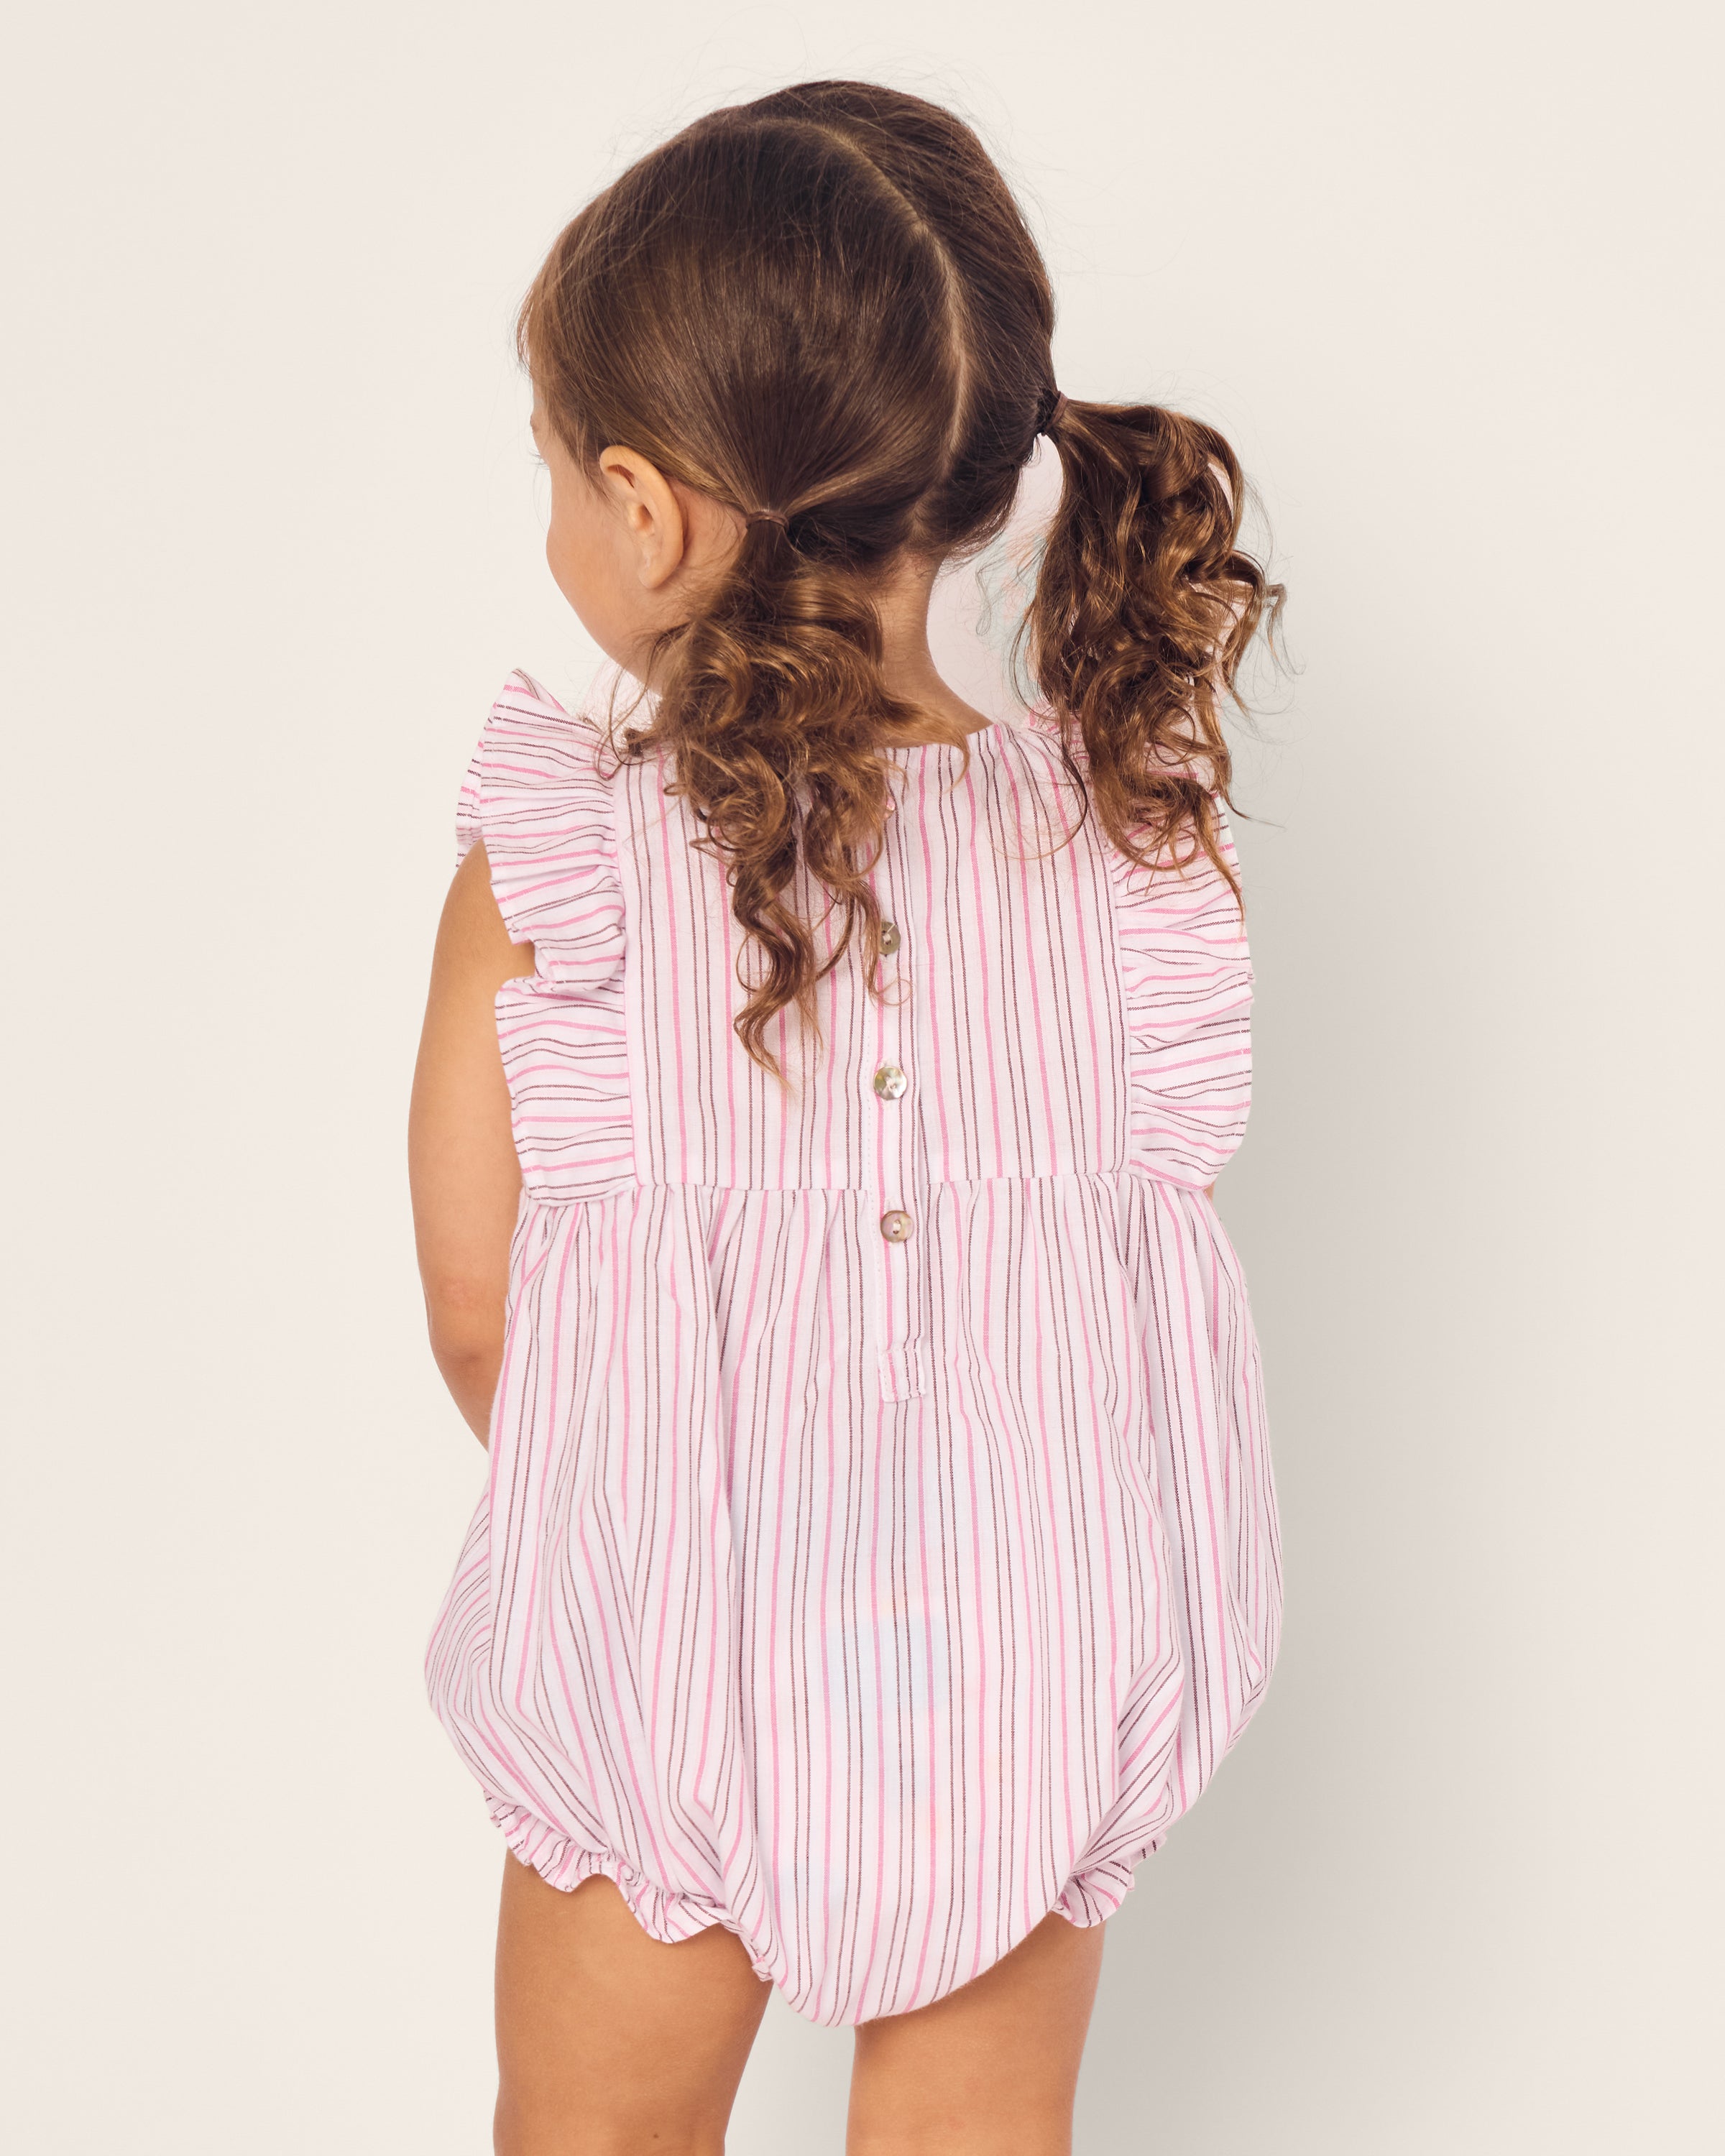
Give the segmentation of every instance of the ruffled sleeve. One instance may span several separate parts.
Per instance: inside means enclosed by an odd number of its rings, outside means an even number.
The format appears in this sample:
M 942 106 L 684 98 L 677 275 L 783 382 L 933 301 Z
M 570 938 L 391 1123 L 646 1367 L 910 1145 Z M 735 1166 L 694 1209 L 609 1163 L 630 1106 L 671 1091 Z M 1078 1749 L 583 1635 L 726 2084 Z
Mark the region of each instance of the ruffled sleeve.
M 1149 1175 L 1198 1188 L 1206 1187 L 1238 1148 L 1245 1128 L 1250 1101 L 1253 972 L 1240 907 L 1224 878 L 1203 853 L 1180 869 L 1168 859 L 1142 867 L 1110 845 L 1117 938 L 1129 1034 L 1128 1164 Z M 1216 799 L 1219 851 L 1237 875 L 1237 857 L 1224 809 Z
M 623 896 L 609 784 L 596 767 L 603 737 L 591 719 L 566 711 L 526 675 L 516 673 L 492 706 L 463 786 L 457 810 L 457 855 L 459 862 L 477 839 L 485 841 L 494 894 L 514 941 L 534 944 L 540 973 L 560 981 L 608 979 L 622 963 L 624 932 Z
M 524 1180 L 536 1196 L 551 1202 L 574 1202 L 619 1188 L 634 1179 L 624 998 L 626 920 L 610 779 L 598 766 L 605 737 L 591 719 L 566 711 L 526 675 L 515 674 L 491 707 L 460 793 L 456 819 L 458 861 L 483 841 L 494 895 L 512 941 L 534 946 L 535 973 L 506 983 L 496 998 L 499 1034 Z

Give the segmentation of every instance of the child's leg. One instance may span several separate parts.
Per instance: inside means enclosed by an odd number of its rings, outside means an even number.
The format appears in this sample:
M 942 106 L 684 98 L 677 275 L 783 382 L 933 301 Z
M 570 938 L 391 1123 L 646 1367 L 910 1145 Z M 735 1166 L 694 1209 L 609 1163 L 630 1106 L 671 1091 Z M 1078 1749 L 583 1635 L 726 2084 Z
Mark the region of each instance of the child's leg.
M 495 2131 L 497 2156 L 585 2156 L 583 2153 L 651 2148 L 657 2156 L 707 2156 L 723 2148 L 726 2119 L 772 1987 L 755 1975 L 746 1951 L 734 1935 L 716 1926 L 674 1946 L 649 1939 L 610 1881 L 592 1878 L 570 1893 L 552 1887 L 511 1854 L 506 1862 L 497 1945 L 496 1999 L 500 2087 Z
M 1079 1928 L 1051 1913 L 1019 1946 L 978 1979 L 923 2009 L 862 2025 L 857 2030 L 847 2142 L 848 2156 L 1068 2156 L 1079 2065 L 1100 1973 L 1104 1926 Z

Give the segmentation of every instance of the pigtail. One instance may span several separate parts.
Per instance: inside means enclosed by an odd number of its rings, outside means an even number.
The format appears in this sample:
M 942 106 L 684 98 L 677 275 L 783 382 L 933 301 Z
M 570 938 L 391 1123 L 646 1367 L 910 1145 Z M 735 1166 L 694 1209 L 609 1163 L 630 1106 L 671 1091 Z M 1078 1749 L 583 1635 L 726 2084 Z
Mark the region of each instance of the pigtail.
M 860 934 L 870 978 L 880 954 L 880 911 L 866 874 L 879 850 L 888 808 L 891 766 L 880 747 L 917 716 L 886 690 L 880 672 L 884 645 L 878 612 L 855 571 L 823 552 L 822 535 L 813 518 L 752 516 L 723 580 L 696 617 L 662 639 L 654 672 L 664 680 L 658 724 L 644 740 L 672 752 L 676 773 L 668 791 L 685 795 L 704 831 L 695 844 L 726 863 L 734 918 L 747 932 L 748 1000 L 737 1019 L 737 1035 L 753 1060 L 785 1081 L 767 1042 L 767 1027 L 782 1009 L 794 1003 L 816 1043 L 821 1039 L 814 990 Z M 798 889 L 799 868 L 842 922 L 824 958 Z
M 1217 803 L 1229 803 L 1232 762 L 1220 720 L 1224 705 L 1236 702 L 1239 668 L 1260 627 L 1273 630 L 1285 593 L 1238 544 L 1246 494 L 1242 472 L 1229 443 L 1212 427 L 1158 407 L 1061 402 L 1049 427 L 1063 468 L 1061 499 L 1044 544 L 1034 599 L 1026 623 L 1037 685 L 1072 751 L 1080 750 L 1090 796 L 1111 839 L 1136 861 L 1190 860 L 1201 850 L 1240 893 L 1219 843 Z

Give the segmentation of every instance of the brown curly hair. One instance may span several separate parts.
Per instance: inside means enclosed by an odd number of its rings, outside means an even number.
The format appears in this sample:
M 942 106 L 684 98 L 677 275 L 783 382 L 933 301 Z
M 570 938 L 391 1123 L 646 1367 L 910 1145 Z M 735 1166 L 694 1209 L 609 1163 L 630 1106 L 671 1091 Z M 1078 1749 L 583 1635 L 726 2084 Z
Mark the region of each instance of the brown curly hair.
M 869 981 L 876 980 L 880 916 L 866 879 L 884 834 L 896 737 L 934 733 L 969 751 L 963 731 L 889 694 L 872 585 L 906 551 L 937 561 L 978 552 L 1005 528 L 1039 430 L 1055 439 L 1064 480 L 1025 626 L 1034 678 L 1072 772 L 1111 839 L 1139 861 L 1164 856 L 1183 839 L 1221 866 L 1214 800 L 1228 800 L 1230 766 L 1219 713 L 1266 609 L 1272 622 L 1283 595 L 1237 543 L 1245 490 L 1235 454 L 1214 429 L 1154 406 L 1056 401 L 1052 367 L 1053 293 L 1041 256 L 1006 182 L 969 127 L 935 104 L 868 83 L 811 82 L 706 116 L 626 170 L 560 234 L 520 310 L 516 343 L 565 448 L 590 466 L 607 444 L 624 443 L 688 485 L 752 516 L 724 576 L 696 617 L 660 639 L 649 665 L 658 706 L 633 752 L 667 751 L 710 850 L 726 863 L 734 914 L 764 964 L 734 1024 L 750 1057 L 783 1080 L 765 1029 L 792 1003 L 816 1031 L 815 988 L 860 930 Z M 843 920 L 824 963 L 792 891 L 802 870 Z

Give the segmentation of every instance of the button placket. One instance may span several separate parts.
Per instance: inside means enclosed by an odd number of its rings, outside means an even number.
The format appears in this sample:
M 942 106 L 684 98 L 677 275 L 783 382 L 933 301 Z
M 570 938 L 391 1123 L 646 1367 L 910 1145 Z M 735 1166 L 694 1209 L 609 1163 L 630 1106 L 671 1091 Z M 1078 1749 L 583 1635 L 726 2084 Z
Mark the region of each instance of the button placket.
M 893 1400 L 921 1392 L 926 1388 L 920 1318 L 923 1298 L 916 1254 L 902 1247 L 913 1241 L 917 1221 L 908 1201 L 920 1182 L 920 1122 L 911 1093 L 912 1079 L 905 1048 L 911 1032 L 907 1001 L 890 993 L 903 978 L 882 982 L 888 993 L 875 1004 L 877 1059 L 870 1082 L 878 1103 L 875 1154 L 877 1191 L 885 1205 L 877 1220 L 880 1240 L 875 1260 L 881 1320 L 880 1368 L 883 1397 Z M 896 922 L 882 919 L 880 940 L 883 957 L 898 952 L 903 937 Z

